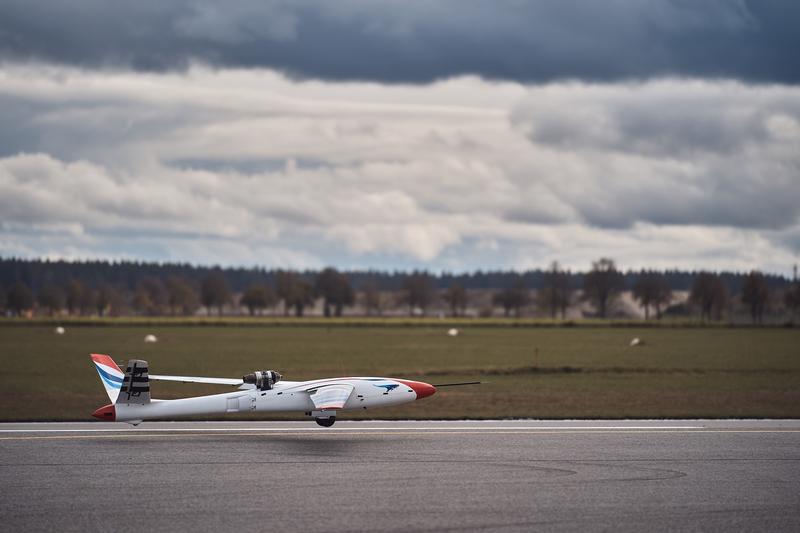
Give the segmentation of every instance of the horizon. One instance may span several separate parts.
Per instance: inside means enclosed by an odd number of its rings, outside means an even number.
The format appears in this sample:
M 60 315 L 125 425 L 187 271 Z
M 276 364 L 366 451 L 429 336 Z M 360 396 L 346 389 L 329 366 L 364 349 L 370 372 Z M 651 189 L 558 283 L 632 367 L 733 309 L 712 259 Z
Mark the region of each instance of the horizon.
M 123 259 L 107 259 L 103 258 L 85 259 L 77 258 L 73 259 L 40 257 L 39 258 L 7 257 L 0 256 L 0 262 L 7 261 L 40 262 L 76 264 L 105 263 L 112 265 L 122 265 L 127 264 L 162 267 L 179 266 L 200 270 L 223 270 L 263 271 L 270 273 L 281 271 L 291 271 L 301 273 L 318 273 L 327 267 L 343 273 L 406 275 L 415 272 L 426 273 L 435 277 L 458 276 L 467 276 L 479 273 L 496 273 L 509 274 L 546 273 L 552 265 L 535 266 L 524 269 L 495 269 L 479 268 L 458 271 L 454 270 L 408 269 L 380 269 L 371 267 L 361 268 L 342 268 L 335 265 L 325 265 L 321 267 L 297 269 L 279 266 L 255 265 L 229 265 L 194 263 L 183 261 L 155 261 Z M 662 269 L 643 269 L 627 268 L 614 261 L 617 270 L 626 275 L 633 275 L 647 271 L 662 273 L 676 273 L 694 275 L 705 271 L 718 275 L 745 276 L 754 271 L 761 273 L 765 276 L 791 282 L 796 281 L 796 272 L 786 275 L 782 273 L 758 270 L 739 271 L 726 269 L 716 270 L 696 270 L 673 267 Z M 560 270 L 572 275 L 582 275 L 591 270 L 591 264 L 584 269 L 572 269 L 558 263 Z

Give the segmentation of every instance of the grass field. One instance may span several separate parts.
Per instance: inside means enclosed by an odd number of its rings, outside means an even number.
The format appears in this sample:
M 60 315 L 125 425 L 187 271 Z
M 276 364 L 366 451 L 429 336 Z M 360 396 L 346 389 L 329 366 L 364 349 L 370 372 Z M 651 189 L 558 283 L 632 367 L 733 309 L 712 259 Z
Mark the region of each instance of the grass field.
M 683 317 L 666 317 L 660 320 L 583 318 L 565 320 L 536 317 L 492 317 L 482 318 L 466 317 L 374 316 L 370 317 L 358 316 L 333 317 L 311 316 L 296 317 L 279 315 L 248 315 L 204 316 L 131 316 L 109 317 L 86 316 L 32 317 L 6 317 L 0 320 L 0 327 L 25 327 L 54 326 L 141 327 L 183 326 L 206 327 L 323 327 L 327 328 L 382 327 L 416 327 L 521 328 L 571 327 L 590 328 L 689 328 L 693 327 L 708 328 L 749 327 L 749 322 L 735 323 L 720 321 L 705 322 L 697 316 Z
M 277 327 L 129 326 L 69 327 L 63 336 L 55 335 L 51 326 L 0 326 L 0 420 L 84 420 L 108 400 L 87 355 L 91 352 L 111 354 L 119 362 L 131 357 L 148 359 L 152 373 L 237 377 L 254 370 L 275 369 L 291 380 L 344 375 L 381 375 L 412 378 L 435 383 L 480 379 L 491 382 L 481 386 L 444 389 L 431 398 L 398 407 L 373 411 L 340 413 L 342 418 L 451 418 L 526 417 L 548 418 L 705 417 L 800 417 L 800 330 L 784 328 L 639 328 L 623 327 L 555 328 L 464 327 L 457 338 L 446 336 L 444 328 L 431 325 L 415 327 Z M 153 383 L 153 397 L 169 398 L 228 391 L 227 387 Z M 144 344 L 143 337 L 152 332 L 160 338 L 157 344 Z M 629 347 L 632 337 L 643 338 L 645 346 Z

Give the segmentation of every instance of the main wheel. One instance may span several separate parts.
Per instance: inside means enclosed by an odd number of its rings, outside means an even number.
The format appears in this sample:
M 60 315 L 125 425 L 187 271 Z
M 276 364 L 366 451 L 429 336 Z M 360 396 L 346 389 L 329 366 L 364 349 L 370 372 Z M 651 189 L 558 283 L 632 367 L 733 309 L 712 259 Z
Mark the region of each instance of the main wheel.
M 330 427 L 334 425 L 336 418 L 332 416 L 328 418 L 315 418 L 316 423 L 321 426 L 324 427 Z

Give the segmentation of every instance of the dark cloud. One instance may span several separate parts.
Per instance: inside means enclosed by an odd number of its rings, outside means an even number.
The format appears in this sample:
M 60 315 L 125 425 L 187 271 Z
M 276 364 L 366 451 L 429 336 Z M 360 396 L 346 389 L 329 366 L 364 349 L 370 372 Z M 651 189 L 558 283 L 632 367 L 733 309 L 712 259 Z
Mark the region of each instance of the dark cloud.
M 776 0 L 562 0 L 555 2 L 466 2 L 459 0 L 435 2 L 382 2 L 360 1 L 320 2 L 265 2 L 258 0 L 219 3 L 182 0 L 115 3 L 104 0 L 78 0 L 70 2 L 31 2 L 27 0 L 6 0 L 0 4 L 0 58 L 7 60 L 35 60 L 98 68 L 129 68 L 155 71 L 185 68 L 193 60 L 225 67 L 268 67 L 300 77 L 422 83 L 453 76 L 475 74 L 486 78 L 538 82 L 569 78 L 604 81 L 665 76 L 720 77 L 762 82 L 797 83 L 800 79 L 800 30 L 800 2 Z
M 34 103 L 19 99 L 0 96 L 0 125 L 13 125 L 13 127 L 0 126 L 0 158 L 17 154 L 24 151 L 39 150 L 41 145 L 41 131 L 31 126 L 30 119 L 39 111 Z
M 800 121 L 800 102 L 793 88 L 768 87 L 755 95 L 743 85 L 725 82 L 715 85 L 703 82 L 688 83 L 674 80 L 660 84 L 626 86 L 610 85 L 582 90 L 582 98 L 574 99 L 574 89 L 569 87 L 563 92 L 550 91 L 528 98 L 517 105 L 511 118 L 516 125 L 524 130 L 532 141 L 566 150 L 601 149 L 653 157 L 689 159 L 701 153 L 716 154 L 722 157 L 738 153 L 754 143 L 765 143 L 777 136 L 775 120 L 787 120 L 794 124 Z
M 560 190 L 586 223 L 599 227 L 623 229 L 640 222 L 662 225 L 695 225 L 774 229 L 793 227 L 800 218 L 800 183 L 797 178 L 800 131 L 800 96 L 796 87 L 779 86 L 748 86 L 733 82 L 661 81 L 651 83 L 579 86 L 573 83 L 556 90 L 532 89 L 529 97 L 517 104 L 511 115 L 512 123 L 528 137 L 533 146 L 551 148 L 567 162 L 577 154 L 581 163 L 591 168 L 588 179 L 573 178 Z

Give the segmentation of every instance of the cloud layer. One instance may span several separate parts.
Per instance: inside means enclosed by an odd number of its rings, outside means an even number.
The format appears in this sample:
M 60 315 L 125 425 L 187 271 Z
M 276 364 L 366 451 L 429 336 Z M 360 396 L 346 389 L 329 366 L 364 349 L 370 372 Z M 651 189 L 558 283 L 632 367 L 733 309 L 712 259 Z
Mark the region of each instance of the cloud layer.
M 294 80 L 272 70 L 211 69 L 194 65 L 181 74 L 88 71 L 59 66 L 7 64 L 0 73 L 0 253 L 65 257 L 122 257 L 214 263 L 307 267 L 326 265 L 452 269 L 532 267 L 557 259 L 574 268 L 585 268 L 600 255 L 611 255 L 626 267 L 755 268 L 787 273 L 800 248 L 800 87 L 780 85 L 751 85 L 730 81 L 668 79 L 614 84 L 571 82 L 530 86 L 514 82 L 492 83 L 470 75 L 425 86 Z M 291 38 L 280 27 L 272 38 Z M 234 39 L 223 31 L 219 40 Z
M 68 2 L 32 2 L 25 0 L 6 0 L 0 4 L 0 59 L 64 64 L 90 68 L 161 71 L 186 68 L 197 61 L 223 68 L 262 68 L 280 71 L 295 77 L 334 80 L 368 80 L 384 83 L 424 83 L 457 76 L 474 75 L 489 79 L 542 83 L 570 79 L 588 81 L 638 80 L 655 77 L 725 78 L 759 82 L 797 83 L 800 79 L 800 36 L 796 21 L 800 19 L 800 2 L 773 0 L 563 0 L 551 2 L 477 1 L 446 0 L 437 2 L 348 0 L 311 2 L 242 0 L 223 2 L 186 0 L 110 3 L 104 0 L 79 0 Z

